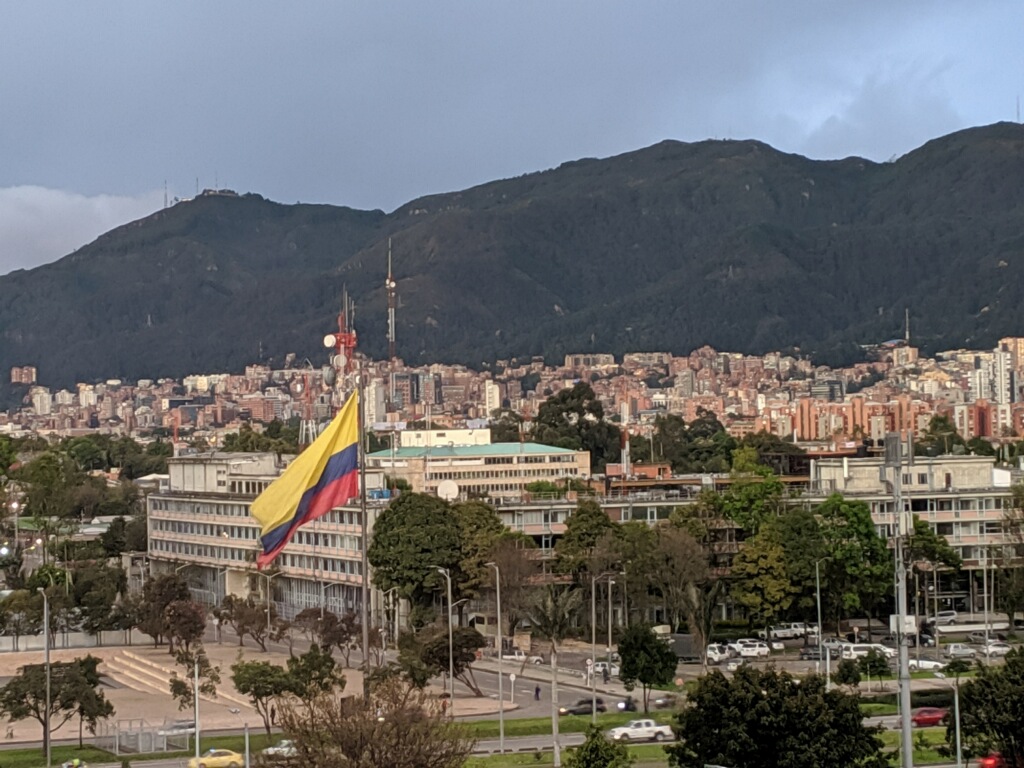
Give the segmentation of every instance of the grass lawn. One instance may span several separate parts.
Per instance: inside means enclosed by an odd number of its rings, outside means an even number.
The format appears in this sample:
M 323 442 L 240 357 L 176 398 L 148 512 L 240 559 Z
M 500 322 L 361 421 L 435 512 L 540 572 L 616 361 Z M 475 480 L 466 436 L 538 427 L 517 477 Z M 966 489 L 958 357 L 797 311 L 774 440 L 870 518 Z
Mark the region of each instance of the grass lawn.
M 84 762 L 91 763 L 111 762 L 115 760 L 114 755 L 87 745 L 81 749 L 76 747 L 60 746 L 53 746 L 51 752 L 53 765 L 58 766 L 77 757 Z M 41 747 L 0 750 L 0 764 L 5 768 L 37 768 L 45 764 L 45 756 Z
M 181 752 L 166 752 L 138 755 L 127 754 L 119 756 L 91 746 L 87 746 L 80 750 L 76 747 L 54 746 L 52 750 L 52 764 L 58 766 L 77 757 L 84 762 L 93 764 L 117 762 L 126 758 L 133 763 L 174 758 L 191 758 L 194 754 L 194 748 Z M 38 768 L 46 762 L 41 748 L 20 748 L 18 749 L 0 749 L 0 767 L 5 768 Z M 211 747 L 229 749 L 240 753 L 244 753 L 244 735 L 201 737 L 201 747 L 204 752 Z M 250 733 L 250 753 L 254 754 L 265 747 L 275 743 L 281 738 L 278 733 L 268 739 L 265 733 Z
M 471 758 L 466 764 L 466 768 L 514 768 L 520 766 L 553 766 L 553 756 L 551 752 L 543 753 L 523 753 Z M 630 752 L 635 758 L 634 768 L 660 768 L 667 765 L 667 757 L 662 746 L 655 745 L 629 746 Z M 563 758 L 565 753 L 570 750 L 563 750 Z
M 551 721 L 549 716 L 548 717 L 505 719 L 505 737 L 531 736 L 551 733 Z M 673 712 L 667 711 L 650 712 L 647 716 L 642 713 L 623 713 L 619 712 L 599 714 L 596 723 L 603 729 L 615 727 L 637 718 L 650 718 L 661 724 L 671 724 Z M 497 739 L 499 735 L 498 720 L 479 720 L 466 723 L 472 735 L 478 739 Z M 586 715 L 581 716 L 570 715 L 560 717 L 559 722 L 560 733 L 583 733 L 591 722 L 591 717 Z
M 946 730 L 943 726 L 934 728 L 915 728 L 913 733 L 914 755 L 914 764 L 945 763 L 950 762 L 950 757 L 939 753 L 936 748 L 946 744 Z M 898 754 L 900 743 L 900 731 L 884 731 L 881 736 L 886 749 L 895 751 L 898 761 Z
M 898 705 L 885 703 L 871 702 L 862 702 L 860 705 L 861 712 L 866 717 L 872 717 L 894 715 L 898 714 Z

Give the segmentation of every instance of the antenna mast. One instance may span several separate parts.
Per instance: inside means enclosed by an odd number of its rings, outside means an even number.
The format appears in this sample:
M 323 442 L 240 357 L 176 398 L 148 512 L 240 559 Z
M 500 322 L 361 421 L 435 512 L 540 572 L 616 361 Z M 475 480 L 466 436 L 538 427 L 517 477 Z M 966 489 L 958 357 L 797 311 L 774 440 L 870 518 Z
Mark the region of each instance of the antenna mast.
M 388 259 L 387 274 L 385 285 L 387 297 L 388 311 L 388 331 L 387 335 L 388 343 L 388 354 L 389 362 L 393 362 L 396 356 L 395 341 L 396 328 L 395 323 L 396 301 L 396 283 L 393 278 L 392 273 L 392 242 L 390 236 L 388 239 Z
M 910 346 L 910 329 L 909 308 L 905 308 L 905 340 L 907 345 Z

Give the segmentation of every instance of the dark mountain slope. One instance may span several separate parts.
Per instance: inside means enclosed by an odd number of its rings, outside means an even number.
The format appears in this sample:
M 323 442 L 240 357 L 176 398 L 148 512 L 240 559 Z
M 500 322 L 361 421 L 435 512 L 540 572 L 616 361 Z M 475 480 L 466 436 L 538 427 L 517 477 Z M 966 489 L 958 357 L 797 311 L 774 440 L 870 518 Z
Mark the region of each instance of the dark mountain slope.
M 258 345 L 278 361 L 287 351 L 319 356 L 319 337 L 332 325 L 343 283 L 358 302 L 357 324 L 364 349 L 379 357 L 385 349 L 385 299 L 382 284 L 390 235 L 400 298 L 398 348 L 406 361 L 450 360 L 476 364 L 499 357 L 587 350 L 668 349 L 681 353 L 703 343 L 749 352 L 794 346 L 819 353 L 896 335 L 909 305 L 916 336 L 929 348 L 989 343 L 1024 329 L 1024 127 L 1001 123 L 938 138 L 893 163 L 877 164 L 854 158 L 826 163 L 786 154 L 754 141 L 667 142 L 605 160 L 583 159 L 546 171 L 413 201 L 388 215 L 324 206 L 283 206 L 253 197 L 204 196 L 113 231 L 56 264 L 0 278 L 0 366 L 35 361 L 47 381 L 69 383 L 81 378 L 179 374 L 193 370 L 236 369 L 255 358 Z

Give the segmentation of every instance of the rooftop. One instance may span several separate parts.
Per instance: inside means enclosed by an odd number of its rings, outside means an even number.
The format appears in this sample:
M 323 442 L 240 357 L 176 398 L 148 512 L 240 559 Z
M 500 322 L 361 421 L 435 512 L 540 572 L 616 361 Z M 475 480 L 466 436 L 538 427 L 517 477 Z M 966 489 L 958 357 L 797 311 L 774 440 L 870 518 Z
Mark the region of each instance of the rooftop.
M 420 458 L 428 456 L 433 458 L 529 455 L 562 454 L 575 454 L 575 450 L 533 443 L 496 443 L 484 445 L 446 445 L 425 447 L 417 446 L 396 448 L 394 451 L 387 449 L 368 454 L 368 458 Z

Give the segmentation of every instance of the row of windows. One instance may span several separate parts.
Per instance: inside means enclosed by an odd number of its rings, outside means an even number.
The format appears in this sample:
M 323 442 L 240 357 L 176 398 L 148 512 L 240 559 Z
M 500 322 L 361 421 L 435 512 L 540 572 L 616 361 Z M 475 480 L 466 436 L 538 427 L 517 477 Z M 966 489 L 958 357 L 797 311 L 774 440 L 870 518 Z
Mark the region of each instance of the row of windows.
M 511 470 L 483 471 L 432 471 L 428 473 L 430 479 L 435 480 L 451 479 L 456 480 L 466 480 L 473 479 L 486 480 L 494 478 L 533 478 L 544 477 L 561 478 L 567 475 L 576 476 L 578 471 L 575 467 L 562 470 L 552 469 Z
M 260 530 L 254 526 L 228 526 L 173 520 L 153 519 L 152 524 L 153 530 L 172 534 L 217 537 L 222 537 L 232 540 L 245 540 L 254 541 L 259 538 Z M 299 530 L 293 538 L 294 543 L 333 550 L 361 550 L 362 536 L 318 532 L 314 530 Z
M 220 517 L 251 517 L 249 504 L 225 503 L 206 501 L 200 502 L 150 497 L 149 502 L 153 511 L 162 511 Z M 319 519 L 331 524 L 356 526 L 360 525 L 361 517 L 359 510 L 347 509 L 334 509 Z
M 486 457 L 484 461 L 485 465 L 509 465 L 518 463 L 523 464 L 552 463 L 576 463 L 576 456 L 573 454 L 558 454 L 556 455 L 515 455 L 495 457 Z
M 150 542 L 151 550 L 171 557 L 176 556 L 214 559 L 223 562 L 227 561 L 244 563 L 248 561 L 249 550 L 165 540 L 155 539 Z M 325 573 L 361 576 L 362 572 L 361 559 L 342 559 L 285 553 L 280 556 L 279 561 L 282 565 Z

